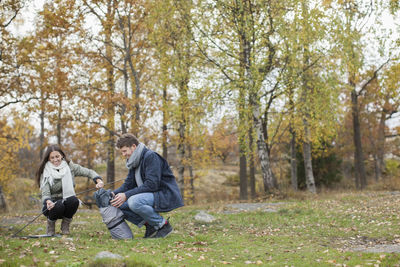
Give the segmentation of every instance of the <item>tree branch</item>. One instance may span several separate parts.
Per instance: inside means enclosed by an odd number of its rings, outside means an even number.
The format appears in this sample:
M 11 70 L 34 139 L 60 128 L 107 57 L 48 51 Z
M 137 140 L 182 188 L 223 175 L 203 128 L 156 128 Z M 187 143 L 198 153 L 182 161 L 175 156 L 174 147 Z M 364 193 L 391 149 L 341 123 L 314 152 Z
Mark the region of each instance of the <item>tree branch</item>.
M 27 103 L 32 100 L 37 100 L 40 98 L 36 97 L 31 97 L 25 100 L 19 99 L 18 99 L 11 101 L 9 101 L 0 105 L 0 110 L 4 108 L 9 105 L 19 103 Z
M 365 83 L 360 86 L 361 88 L 358 92 L 358 93 L 356 92 L 359 97 L 363 91 L 364 91 L 368 84 L 369 84 L 374 80 L 377 78 L 377 74 L 390 60 L 389 58 L 387 61 L 382 64 L 379 68 L 375 70 L 371 78 L 366 81 L 363 82 Z

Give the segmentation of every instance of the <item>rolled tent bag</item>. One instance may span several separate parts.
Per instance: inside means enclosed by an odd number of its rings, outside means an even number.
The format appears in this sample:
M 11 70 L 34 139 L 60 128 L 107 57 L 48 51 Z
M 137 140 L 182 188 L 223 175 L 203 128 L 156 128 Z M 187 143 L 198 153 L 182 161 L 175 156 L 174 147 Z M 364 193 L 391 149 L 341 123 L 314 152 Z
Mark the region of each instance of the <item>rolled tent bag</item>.
M 103 223 L 105 223 L 111 234 L 112 238 L 117 239 L 132 239 L 133 235 L 128 225 L 124 219 L 124 214 L 120 209 L 110 205 L 110 200 L 112 199 L 110 190 L 105 190 L 102 188 L 94 193 L 94 198 L 96 199 L 96 203 L 99 208 L 101 215 L 103 219 Z

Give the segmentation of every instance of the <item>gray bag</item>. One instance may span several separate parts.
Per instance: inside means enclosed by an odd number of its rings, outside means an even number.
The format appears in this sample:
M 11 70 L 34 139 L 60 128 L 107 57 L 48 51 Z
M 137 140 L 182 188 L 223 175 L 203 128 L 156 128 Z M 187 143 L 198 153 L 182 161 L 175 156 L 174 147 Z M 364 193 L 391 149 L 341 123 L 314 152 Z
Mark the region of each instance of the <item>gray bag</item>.
M 118 208 L 111 206 L 109 202 L 111 198 L 111 190 L 105 190 L 102 188 L 97 191 L 94 194 L 95 199 L 100 211 L 100 213 L 103 219 L 103 223 L 105 223 L 111 234 L 114 239 L 132 239 L 133 235 L 128 225 L 124 219 L 124 215 L 122 211 Z

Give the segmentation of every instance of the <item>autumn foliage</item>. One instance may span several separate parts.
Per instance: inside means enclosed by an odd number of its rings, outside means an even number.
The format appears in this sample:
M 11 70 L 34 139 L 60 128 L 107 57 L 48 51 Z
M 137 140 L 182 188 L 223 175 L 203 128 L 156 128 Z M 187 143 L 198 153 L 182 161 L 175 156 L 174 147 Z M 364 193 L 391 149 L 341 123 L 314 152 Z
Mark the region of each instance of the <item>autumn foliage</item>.
M 20 178 L 30 179 L 45 146 L 50 143 L 59 143 L 74 161 L 91 168 L 99 167 L 105 180 L 110 183 L 116 180 L 121 162 L 115 148 L 116 137 L 130 131 L 149 147 L 163 155 L 171 164 L 184 195 L 195 201 L 196 187 L 208 169 L 218 166 L 235 166 L 240 182 L 240 197 L 246 200 L 248 186 L 252 191 L 252 197 L 269 194 L 298 183 L 296 170 L 304 171 L 305 189 L 313 193 L 318 192 L 322 184 L 329 186 L 340 180 L 362 189 L 387 177 L 386 160 L 399 161 L 400 58 L 399 43 L 399 29 L 391 26 L 398 22 L 399 8 L 395 1 L 323 1 L 321 5 L 314 1 L 287 0 L 283 1 L 212 1 L 132 0 L 118 1 L 66 0 L 44 1 L 35 12 L 28 8 L 33 2 L 21 0 L 0 1 L 0 183 L 6 194 L 10 194 L 10 184 Z M 335 166 L 326 164 L 332 154 L 335 158 Z M 28 13 L 34 17 L 33 21 L 25 20 Z M 340 175 L 327 175 L 340 170 Z

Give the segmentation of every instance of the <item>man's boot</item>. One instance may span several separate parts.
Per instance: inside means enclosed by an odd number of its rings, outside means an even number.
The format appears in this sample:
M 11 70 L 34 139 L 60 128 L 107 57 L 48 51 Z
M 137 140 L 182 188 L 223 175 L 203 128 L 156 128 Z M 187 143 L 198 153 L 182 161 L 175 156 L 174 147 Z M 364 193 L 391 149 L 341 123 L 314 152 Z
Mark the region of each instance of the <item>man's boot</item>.
M 72 220 L 72 218 L 68 218 L 64 217 L 62 220 L 61 226 L 61 230 L 63 235 L 69 235 L 70 233 L 70 224 Z
M 147 222 L 145 223 L 146 229 L 145 233 L 144 238 L 150 238 L 155 236 L 157 232 L 157 228 L 156 230 L 153 226 L 149 225 Z
M 47 235 L 51 236 L 55 235 L 55 226 L 56 220 L 53 221 L 49 219 L 47 219 Z

